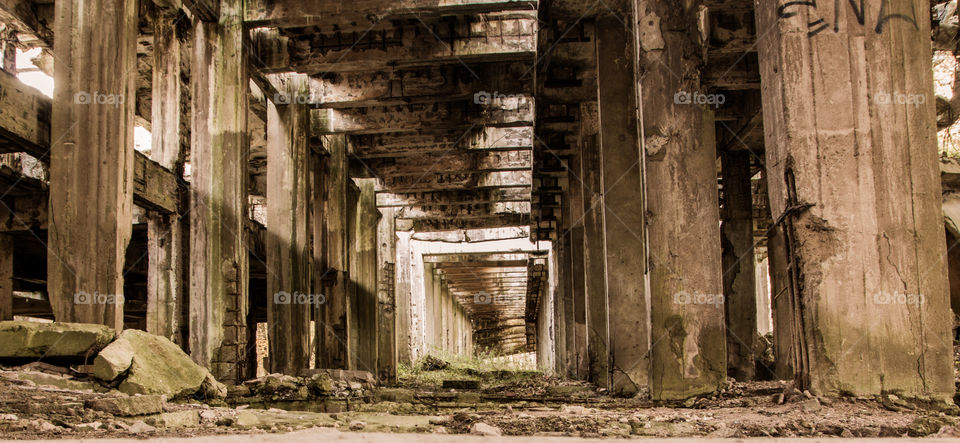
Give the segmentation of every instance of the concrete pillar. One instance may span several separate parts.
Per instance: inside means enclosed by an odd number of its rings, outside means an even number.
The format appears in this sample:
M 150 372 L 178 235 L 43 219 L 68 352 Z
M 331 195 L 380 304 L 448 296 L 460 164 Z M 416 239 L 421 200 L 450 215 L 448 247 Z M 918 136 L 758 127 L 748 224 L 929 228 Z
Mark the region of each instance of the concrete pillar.
M 147 247 L 148 261 L 147 284 L 147 317 L 146 328 L 148 332 L 166 337 L 179 344 L 184 345 L 181 329 L 182 304 L 185 290 L 184 273 L 184 227 L 178 214 L 149 213 L 147 224 Z M 185 114 L 182 106 L 181 69 L 181 46 L 176 32 L 175 15 L 166 11 L 161 11 L 156 15 L 154 26 L 151 131 L 152 136 L 151 159 L 167 169 L 179 174 L 183 164 L 183 151 L 181 147 L 181 115 Z
M 315 322 L 317 342 L 318 367 L 346 369 L 350 363 L 348 348 L 350 341 L 350 331 L 348 319 L 348 278 L 349 255 L 347 192 L 349 183 L 346 138 L 342 136 L 323 136 L 323 145 L 330 154 L 325 162 L 326 170 L 324 175 L 325 195 L 324 201 L 326 263 L 327 267 L 324 274 L 326 300 L 320 311 L 320 318 Z
M 759 3 L 757 15 L 761 72 L 768 180 L 772 216 L 783 237 L 784 255 L 790 267 L 786 297 L 793 299 L 795 315 L 794 360 L 799 388 L 818 394 L 876 395 L 886 391 L 908 396 L 929 396 L 949 402 L 954 393 L 950 310 L 945 256 L 946 252 L 937 149 L 935 103 L 932 79 L 929 1 L 891 0 L 854 5 L 841 2 L 829 5 Z
M 427 350 L 436 345 L 436 324 L 433 320 L 433 312 L 435 308 L 435 300 L 437 296 L 436 290 L 438 286 L 436 271 L 434 263 L 424 263 L 424 279 L 425 301 L 425 309 L 427 320 L 424 324 L 425 334 L 425 343 Z
M 443 325 L 443 293 L 445 285 L 443 276 L 435 271 L 434 280 L 434 300 L 432 312 L 427 312 L 427 317 L 424 324 L 432 322 L 429 319 L 432 314 L 432 318 L 434 337 L 433 343 L 436 349 L 443 349 L 443 336 L 444 332 Z
M 566 312 L 568 304 L 572 308 L 572 297 L 568 300 L 572 290 L 567 284 L 570 280 L 569 269 L 570 259 L 568 254 L 570 241 L 568 232 L 563 232 L 561 239 L 553 244 L 553 256 L 557 262 L 556 271 L 557 290 L 555 294 L 554 309 L 550 312 L 554 320 L 554 330 L 553 334 L 556 342 L 555 351 L 554 369 L 557 374 L 570 376 L 573 372 L 568 372 L 571 366 L 568 361 L 567 332 L 566 320 L 568 317 Z M 562 208 L 567 208 L 569 203 L 561 202 Z M 572 340 L 572 330 L 570 336 Z
M 569 259 L 568 268 L 571 281 L 569 298 L 570 304 L 567 313 L 571 316 L 567 319 L 570 336 L 566 338 L 571 350 L 567 360 L 569 377 L 585 380 L 589 377 L 588 367 L 587 310 L 585 286 L 584 215 L 583 185 L 581 171 L 581 152 L 576 150 L 568 158 L 568 179 L 571 184 L 567 193 L 569 204 L 571 225 L 569 229 Z M 590 121 L 582 123 L 585 127 L 596 127 L 596 112 L 588 112 Z M 584 141 L 592 143 L 596 140 L 594 136 L 591 140 L 588 129 L 588 136 L 577 139 L 582 148 Z M 588 105 L 587 109 L 595 110 Z
M 65 0 L 55 4 L 54 31 L 59 36 L 54 48 L 56 64 L 51 133 L 49 220 L 47 251 L 47 288 L 56 321 L 104 324 L 119 329 L 123 327 L 123 266 L 132 228 L 134 157 L 133 142 L 136 76 L 137 3 L 132 1 L 108 0 Z
M 580 370 L 579 376 L 588 375 L 587 379 L 602 388 L 610 388 L 608 310 L 606 294 L 606 280 L 603 218 L 604 214 L 599 146 L 597 102 L 589 102 L 581 105 L 581 179 L 584 214 L 583 220 L 584 230 L 584 320 L 583 324 L 587 332 L 586 337 L 587 362 L 584 366 L 577 365 Z M 576 318 L 578 327 L 582 323 Z M 584 347 L 578 345 L 578 351 Z M 585 375 L 583 369 L 587 370 Z
M 311 154 L 309 144 L 309 108 L 301 104 L 276 104 L 268 99 L 267 106 L 267 226 L 266 239 L 267 297 L 270 372 L 296 375 L 309 367 L 311 315 L 313 308 L 325 300 L 314 299 L 311 289 L 311 224 L 310 191 Z M 290 95 L 308 94 L 307 83 L 298 79 L 288 83 Z
M 396 240 L 397 241 L 395 219 L 397 209 L 389 208 L 384 208 L 377 227 L 377 253 L 378 269 L 377 298 L 378 304 L 377 313 L 378 378 L 381 384 L 392 385 L 397 383 L 398 358 L 397 353 L 397 331 L 395 289 Z
M 358 257 L 359 230 L 356 229 L 358 221 L 358 210 L 360 195 L 360 190 L 353 180 L 348 178 L 347 200 L 345 225 L 347 236 L 347 240 L 345 244 L 347 248 L 346 287 L 347 296 L 345 302 L 347 334 L 348 339 L 347 354 L 347 369 L 353 370 L 358 369 L 362 357 L 358 351 L 360 338 L 359 329 L 359 322 L 360 312 L 357 308 L 358 304 L 358 272 L 356 268 Z M 369 371 L 369 368 L 362 368 L 365 370 Z
M 599 17 L 597 23 L 597 75 L 599 106 L 599 139 L 603 210 L 603 220 L 607 305 L 609 309 L 609 327 L 612 385 L 613 393 L 633 396 L 646 385 L 649 362 L 649 300 L 645 287 L 646 246 L 645 241 L 644 185 L 636 109 L 637 105 L 635 54 L 635 38 L 628 28 L 620 24 L 621 17 Z
M 757 290 L 755 284 L 755 257 L 753 233 L 753 210 L 751 176 L 751 153 L 746 151 L 722 153 L 723 198 L 722 249 L 723 279 L 723 289 L 727 335 L 727 366 L 729 375 L 740 381 L 753 380 L 755 373 L 754 346 L 757 334 Z
M 245 44 L 246 33 L 242 25 L 242 3 L 238 0 L 222 1 L 219 22 L 204 22 L 194 19 L 193 66 L 191 70 L 192 107 L 191 141 L 190 260 L 190 351 L 195 362 L 208 366 L 219 380 L 233 383 L 238 382 L 246 364 L 249 264 L 245 230 L 247 226 L 249 147 L 247 132 L 247 110 L 249 82 Z
M 356 311 L 357 325 L 357 346 L 352 352 L 358 359 L 355 368 L 379 375 L 378 354 L 379 325 L 378 320 L 377 276 L 377 227 L 381 216 L 376 206 L 375 179 L 361 179 L 356 181 L 359 187 L 359 192 L 354 223 L 351 229 L 353 233 L 351 245 L 355 250 L 356 260 L 351 261 L 350 266 L 351 279 L 355 289 L 355 304 L 351 307 Z
M 643 142 L 646 170 L 649 253 L 649 272 L 652 326 L 650 388 L 654 400 L 684 399 L 718 390 L 726 378 L 725 333 L 722 298 L 723 294 L 716 166 L 715 127 L 712 112 L 700 106 L 677 99 L 678 94 L 700 92 L 699 76 L 693 74 L 677 77 L 676 72 L 696 73 L 702 63 L 700 49 L 691 49 L 692 42 L 700 42 L 698 5 L 679 5 L 674 1 L 648 0 L 638 2 L 639 30 L 639 62 Z
M 6 234 L 0 234 L 0 321 L 6 321 L 13 320 L 14 313 L 13 308 L 13 275 L 14 249 L 13 238 Z
M 402 230 L 398 222 L 396 250 L 397 257 L 396 270 L 396 313 L 397 323 L 398 357 L 400 362 L 409 365 L 413 363 L 413 351 L 414 341 L 412 323 L 411 301 L 413 296 L 411 286 L 412 253 L 411 244 L 412 230 Z

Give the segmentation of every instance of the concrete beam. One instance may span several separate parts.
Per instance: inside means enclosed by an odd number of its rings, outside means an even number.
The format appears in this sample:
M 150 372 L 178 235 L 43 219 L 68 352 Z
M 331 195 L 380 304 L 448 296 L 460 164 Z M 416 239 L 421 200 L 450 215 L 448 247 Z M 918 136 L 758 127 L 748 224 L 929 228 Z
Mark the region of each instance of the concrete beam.
M 478 127 L 491 127 L 506 128 L 527 127 L 533 125 L 533 111 L 532 102 L 527 96 L 508 103 L 489 105 L 471 102 L 450 102 L 427 104 L 417 104 L 368 108 L 348 108 L 314 111 L 329 113 L 328 125 L 315 131 L 315 135 L 346 134 L 371 134 L 426 131 L 428 132 L 449 131 L 464 135 Z
M 419 19 L 396 22 L 394 27 L 346 32 L 332 29 L 301 35 L 292 34 L 280 36 L 272 33 L 257 33 L 253 42 L 253 49 L 258 69 L 265 73 L 280 72 L 297 72 L 314 75 L 336 72 L 385 70 L 389 68 L 411 68 L 442 65 L 468 65 L 489 62 L 533 61 L 537 28 L 535 12 L 515 12 L 482 14 L 464 19 L 443 20 L 427 22 Z
M 406 0 L 402 1 L 386 0 L 360 0 L 348 4 L 333 2 L 317 2 L 305 3 L 292 0 L 253 0 L 247 4 L 244 20 L 248 26 L 273 27 L 300 27 L 325 24 L 354 23 L 358 26 L 364 27 L 389 19 L 436 17 L 445 15 L 466 14 L 473 14 L 502 11 L 536 11 L 538 1 L 528 0 Z

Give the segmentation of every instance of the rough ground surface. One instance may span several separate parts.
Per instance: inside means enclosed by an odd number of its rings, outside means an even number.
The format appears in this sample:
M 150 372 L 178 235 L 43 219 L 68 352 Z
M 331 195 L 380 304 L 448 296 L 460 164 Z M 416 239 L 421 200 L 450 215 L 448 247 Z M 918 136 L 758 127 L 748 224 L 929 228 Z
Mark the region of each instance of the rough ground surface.
M 723 393 L 678 405 L 655 405 L 643 400 L 613 398 L 586 385 L 542 376 L 538 373 L 456 367 L 439 370 L 406 371 L 403 383 L 407 388 L 358 389 L 357 382 L 330 382 L 334 393 L 323 401 L 312 395 L 297 397 L 298 384 L 309 380 L 270 376 L 243 388 L 231 387 L 227 400 L 207 403 L 194 399 L 155 402 L 156 397 L 129 397 L 80 379 L 33 370 L 2 371 L 0 379 L 0 437 L 12 439 L 73 439 L 114 437 L 125 438 L 209 436 L 219 434 L 262 434 L 321 428 L 327 431 L 497 435 L 510 436 L 568 436 L 592 438 L 660 437 L 834 437 L 960 436 L 955 410 L 938 411 L 918 408 L 894 396 L 879 399 L 820 399 L 797 392 L 784 382 L 729 383 Z M 99 399 L 111 397 L 141 399 L 145 411 L 160 403 L 163 412 L 132 416 L 115 415 L 93 407 Z M 443 380 L 480 379 L 480 389 L 454 390 L 439 388 Z M 276 387 L 289 382 L 291 395 L 279 395 Z

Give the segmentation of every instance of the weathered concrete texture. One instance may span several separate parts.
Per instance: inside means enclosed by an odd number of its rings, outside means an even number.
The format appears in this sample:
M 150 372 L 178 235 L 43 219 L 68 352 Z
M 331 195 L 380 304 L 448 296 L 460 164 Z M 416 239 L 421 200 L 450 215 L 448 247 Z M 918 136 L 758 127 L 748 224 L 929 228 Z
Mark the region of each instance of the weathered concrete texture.
M 311 292 L 311 244 L 312 212 L 310 206 L 310 190 L 311 152 L 308 145 L 309 133 L 309 109 L 302 104 L 278 105 L 270 101 L 267 107 L 267 236 L 266 241 L 267 263 L 267 303 L 269 324 L 270 372 L 297 375 L 301 369 L 309 368 L 311 311 L 323 301 Z M 290 79 L 286 86 L 291 94 L 305 94 L 305 81 Z
M 93 372 L 95 377 L 101 380 L 108 381 L 112 381 L 130 368 L 136 351 L 129 341 L 124 338 L 119 338 L 98 353 L 93 362 L 94 364 Z
M 97 1 L 77 1 L 56 2 L 54 27 L 57 35 L 54 80 L 57 86 L 53 102 L 50 160 L 50 217 L 47 238 L 47 287 L 55 318 L 59 321 L 104 324 L 120 330 L 123 326 L 123 275 L 126 252 L 132 230 L 133 192 L 135 79 L 136 73 L 137 8 L 134 2 Z M 85 293 L 89 300 L 80 300 Z
M 191 73 L 191 194 L 189 210 L 190 216 L 190 355 L 197 363 L 209 368 L 219 380 L 236 383 L 247 368 L 246 360 L 249 265 L 246 233 L 248 214 L 248 175 L 249 140 L 247 134 L 247 117 L 249 80 L 246 52 L 244 48 L 245 33 L 240 18 L 242 6 L 238 0 L 229 0 L 222 3 L 219 22 L 204 22 L 194 18 L 193 63 Z
M 195 364 L 178 346 L 166 339 L 142 331 L 130 329 L 121 333 L 117 340 L 126 340 L 133 350 L 133 360 L 128 374 L 119 387 L 120 391 L 129 394 L 165 394 L 175 396 L 192 394 L 198 391 L 206 378 L 208 371 L 202 367 Z
M 631 397 L 648 384 L 650 325 L 649 319 L 650 303 L 645 286 L 646 244 L 646 229 L 643 167 L 640 155 L 637 107 L 638 96 L 634 58 L 635 54 L 635 39 L 629 28 L 621 25 L 619 17 L 605 16 L 597 20 L 597 70 L 599 113 L 600 168 L 602 177 L 604 266 L 609 323 L 612 386 L 613 392 Z
M 723 220 L 721 231 L 725 317 L 727 332 L 727 364 L 729 375 L 740 381 L 752 380 L 755 373 L 754 345 L 757 334 L 757 294 L 755 268 L 755 253 L 753 245 L 753 202 L 751 192 L 751 163 L 752 153 L 745 151 L 723 153 L 722 158 L 723 188 Z
M 92 356 L 105 347 L 115 338 L 116 334 L 114 330 L 105 326 L 90 324 L 68 323 L 45 323 L 22 321 L 2 321 L 0 325 L 0 357 L 21 357 L 32 358 L 55 357 L 83 357 Z
M 324 210 L 326 258 L 326 267 L 322 279 L 325 283 L 325 302 L 321 307 L 318 320 L 315 322 L 317 343 L 317 367 L 348 369 L 350 362 L 348 351 L 350 340 L 350 332 L 347 307 L 348 303 L 348 253 L 349 249 L 347 222 L 348 218 L 347 199 L 348 172 L 347 149 L 345 138 L 341 136 L 329 136 L 323 138 L 324 146 L 330 154 L 325 162 L 324 183 Z
M 375 180 L 369 179 L 356 180 L 359 190 L 358 198 L 350 229 L 351 239 L 350 245 L 354 249 L 350 264 L 350 273 L 354 291 L 351 307 L 356 313 L 356 348 L 351 351 L 356 360 L 353 367 L 359 370 L 368 371 L 373 374 L 378 374 L 378 341 L 379 335 L 377 281 L 377 227 L 381 216 L 376 207 Z
M 396 208 L 383 208 L 377 227 L 377 289 L 378 361 L 377 375 L 379 383 L 391 385 L 397 383 L 398 357 L 398 352 L 395 279 L 396 265 Z
M 587 379 L 602 387 L 610 387 L 608 318 L 609 310 L 606 295 L 606 273 L 604 269 L 603 221 L 604 210 L 601 192 L 602 184 L 599 152 L 597 103 L 581 104 L 581 181 L 584 212 L 583 224 L 584 240 L 584 317 L 583 322 L 577 315 L 577 307 L 574 308 L 575 324 L 575 333 L 580 326 L 586 330 L 586 346 L 576 345 L 579 351 L 586 349 L 586 359 L 582 367 L 578 361 L 578 375 L 582 375 L 585 367 Z
M 640 40 L 640 59 L 644 145 L 646 158 L 650 280 L 652 333 L 650 383 L 651 397 L 657 400 L 681 399 L 718 390 L 726 378 L 725 332 L 723 315 L 718 197 L 716 174 L 715 128 L 712 112 L 694 104 L 675 100 L 676 93 L 701 91 L 696 75 L 702 54 L 698 26 L 698 7 L 682 6 L 671 1 L 651 0 L 638 2 L 637 14 L 645 25 Z M 682 78 L 675 76 L 677 72 L 690 73 Z
M 787 296 L 793 298 L 796 326 L 794 360 L 800 386 L 818 394 L 875 394 L 891 392 L 950 400 L 954 394 L 950 313 L 945 260 L 945 237 L 940 205 L 941 186 L 938 174 L 928 1 L 867 2 L 864 8 L 795 5 L 784 9 L 773 3 L 758 4 L 758 35 L 767 35 L 759 44 L 771 211 L 784 238 L 785 257 L 793 267 Z M 809 26 L 820 17 L 831 25 L 816 32 Z
M 175 173 L 182 171 L 186 149 L 181 133 L 182 115 L 186 114 L 185 95 L 182 87 L 181 70 L 181 46 L 175 23 L 177 19 L 172 13 L 162 12 L 157 14 L 154 25 L 151 127 L 151 144 L 150 157 L 161 166 Z M 149 215 L 147 235 L 148 239 L 147 310 L 146 328 L 149 332 L 169 338 L 179 344 L 185 343 L 181 331 L 183 298 L 186 292 L 184 259 L 186 239 L 184 233 L 184 226 L 178 214 L 158 214 Z

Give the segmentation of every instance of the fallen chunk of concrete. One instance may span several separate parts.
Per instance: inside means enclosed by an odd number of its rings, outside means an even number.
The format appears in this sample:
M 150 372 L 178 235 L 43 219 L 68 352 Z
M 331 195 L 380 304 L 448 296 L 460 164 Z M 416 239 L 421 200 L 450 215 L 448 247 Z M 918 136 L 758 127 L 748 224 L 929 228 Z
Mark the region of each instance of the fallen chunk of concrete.
M 153 426 L 163 428 L 169 428 L 192 427 L 199 426 L 200 422 L 200 417 L 198 412 L 194 410 L 179 411 L 162 413 L 158 415 L 145 418 L 146 423 Z
M 149 425 L 142 421 L 137 421 L 128 427 L 128 432 L 132 433 L 137 434 L 156 431 L 155 427 Z
M 107 397 L 87 400 L 85 403 L 86 408 L 109 413 L 116 416 L 136 416 L 162 413 L 164 400 L 162 395 L 142 395 L 140 396 L 129 396 Z
M 129 341 L 123 338 L 119 338 L 102 350 L 98 354 L 94 361 L 93 373 L 96 378 L 106 381 L 111 381 L 115 379 L 130 368 L 134 357 L 134 350 Z
M 106 326 L 90 324 L 66 323 L 59 322 L 47 323 L 24 321 L 2 321 L 0 325 L 0 358 L 19 358 L 82 357 L 91 356 L 105 347 L 115 338 L 116 334 L 114 330 Z
M 471 435 L 490 436 L 501 436 L 502 432 L 499 428 L 492 426 L 482 422 L 477 422 L 472 425 L 470 431 Z
M 204 368 L 196 364 L 175 344 L 165 337 L 154 335 L 138 330 L 128 329 L 121 333 L 119 339 L 128 341 L 134 352 L 133 359 L 126 377 L 118 387 L 121 392 L 129 394 L 167 394 L 173 396 L 182 396 L 197 393 L 209 372 Z

